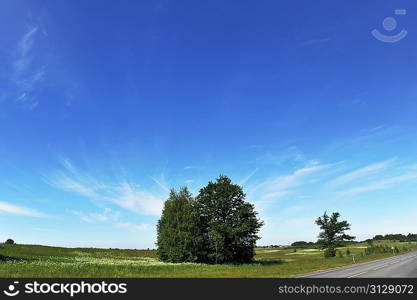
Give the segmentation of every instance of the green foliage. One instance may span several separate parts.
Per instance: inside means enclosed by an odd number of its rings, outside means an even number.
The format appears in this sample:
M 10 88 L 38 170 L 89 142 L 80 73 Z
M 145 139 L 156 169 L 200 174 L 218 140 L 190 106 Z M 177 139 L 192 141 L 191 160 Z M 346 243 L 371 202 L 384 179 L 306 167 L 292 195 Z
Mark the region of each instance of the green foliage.
M 351 253 L 349 248 L 347 248 L 346 251 L 346 256 L 350 256 Z
M 206 256 L 202 257 L 202 261 L 212 263 L 246 263 L 252 261 L 255 253 L 254 249 L 256 242 L 259 238 L 257 234 L 263 223 L 258 219 L 253 205 L 245 201 L 245 195 L 242 189 L 239 185 L 232 184 L 231 180 L 226 176 L 220 175 L 215 182 L 209 182 L 207 186 L 201 189 L 196 199 L 196 206 L 200 219 L 200 223 Z
M 198 217 L 194 205 L 194 201 L 187 188 L 183 188 L 177 193 L 175 190 L 171 190 L 169 198 L 165 203 L 161 218 L 158 222 L 157 227 L 157 239 L 158 253 L 159 257 L 162 261 L 175 263 L 182 262 L 194 262 L 198 260 L 199 252 L 201 248 L 202 242 L 199 231 Z
M 168 199 L 165 203 L 163 212 L 157 226 L 158 238 L 157 236 L 158 255 L 162 261 L 169 262 L 240 263 L 252 262 L 255 253 L 254 248 L 259 238 L 257 234 L 263 223 L 257 219 L 257 215 L 252 204 L 244 201 L 245 195 L 241 187 L 232 183 L 228 177 L 220 175 L 215 183 L 209 182 L 207 186 L 201 189 L 195 201 L 185 187 L 178 193 L 172 190 Z
M 339 258 L 343 258 L 343 254 L 342 251 L 338 250 L 337 249 L 337 254 Z
M 314 248 L 318 245 L 316 243 L 312 242 L 301 241 L 297 241 L 293 243 L 290 245 L 296 247 L 301 248 Z
M 320 228 L 322 230 L 319 234 L 319 238 L 317 242 L 323 249 L 328 249 L 324 252 L 325 257 L 334 256 L 336 255 L 335 248 L 339 246 L 344 242 L 353 240 L 355 237 L 345 234 L 345 231 L 350 230 L 350 224 L 346 221 L 337 221 L 340 216 L 339 212 L 335 212 L 330 216 L 327 215 L 327 212 L 324 212 L 323 216 L 318 218 L 315 222 Z
M 14 240 L 12 239 L 7 239 L 5 243 L 6 244 L 15 244 Z
M 376 241 L 387 240 L 397 241 L 404 242 L 408 242 L 417 241 L 417 234 L 413 234 L 409 233 L 408 235 L 398 234 L 391 234 L 381 235 L 377 235 L 372 238 L 372 240 Z
M 365 249 L 365 255 L 370 255 L 378 253 L 392 253 L 396 254 L 400 253 L 400 249 L 396 246 L 398 245 L 392 246 L 390 246 L 386 244 L 382 245 L 374 245 Z M 402 249 L 403 252 L 407 252 L 409 250 L 408 248 L 403 246 Z
M 331 248 L 326 248 L 324 252 L 324 257 L 328 258 L 331 257 L 335 257 L 336 255 L 336 250 L 334 248 L 330 247 Z

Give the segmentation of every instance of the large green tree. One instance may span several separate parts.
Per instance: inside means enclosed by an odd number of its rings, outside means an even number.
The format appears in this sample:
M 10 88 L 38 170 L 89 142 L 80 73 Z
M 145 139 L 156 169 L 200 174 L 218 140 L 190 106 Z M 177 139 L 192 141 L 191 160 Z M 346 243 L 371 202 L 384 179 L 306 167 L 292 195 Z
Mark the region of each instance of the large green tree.
M 330 216 L 325 211 L 323 215 L 314 222 L 319 226 L 322 231 L 319 233 L 317 242 L 321 247 L 322 249 L 326 249 L 324 254 L 328 257 L 332 257 L 336 255 L 336 249 L 342 242 L 346 241 L 350 241 L 356 238 L 345 233 L 345 231 L 350 230 L 350 224 L 346 221 L 338 221 L 341 213 L 335 212 Z
M 199 217 L 199 222 L 204 244 L 204 252 L 200 259 L 207 262 L 214 263 L 244 263 L 252 261 L 254 254 L 254 249 L 256 242 L 259 238 L 257 234 L 263 223 L 258 218 L 253 205 L 245 201 L 245 194 L 240 186 L 232 183 L 230 179 L 226 176 L 220 175 L 215 182 L 209 182 L 208 185 L 201 189 L 196 199 L 196 206 Z
M 194 262 L 198 260 L 199 255 L 199 251 L 201 251 L 202 239 L 200 232 L 200 228 L 198 223 L 199 219 L 196 213 L 192 196 L 187 188 L 183 188 L 178 192 L 171 190 L 168 199 L 165 203 L 162 215 L 157 225 L 157 239 L 158 255 L 162 261 L 175 263 L 182 262 Z

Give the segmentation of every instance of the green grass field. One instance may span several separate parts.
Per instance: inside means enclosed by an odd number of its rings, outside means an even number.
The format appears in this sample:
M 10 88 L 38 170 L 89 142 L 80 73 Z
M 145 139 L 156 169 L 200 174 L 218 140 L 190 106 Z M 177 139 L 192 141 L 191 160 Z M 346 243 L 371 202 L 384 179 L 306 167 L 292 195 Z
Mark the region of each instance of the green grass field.
M 270 249 L 258 248 L 254 264 L 234 265 L 211 265 L 187 263 L 183 264 L 169 264 L 161 262 L 157 259 L 156 250 L 132 250 L 81 248 L 66 248 L 31 245 L 12 245 L 0 244 L 0 277 L 117 277 L 121 278 L 134 277 L 146 277 L 150 278 L 167 277 L 243 277 L 251 278 L 258 277 L 288 277 L 304 273 L 352 264 L 352 256 L 346 256 L 346 248 L 339 248 L 344 257 L 324 258 L 322 251 L 315 249 L 297 249 L 296 253 L 293 248 L 283 249 Z M 392 256 L 392 253 L 380 253 L 368 255 L 363 254 L 367 244 L 355 244 L 349 247 L 351 254 L 355 255 L 356 263 Z M 397 246 L 401 253 L 417 249 L 417 243 L 403 243 L 386 241 L 381 243 L 391 246 Z

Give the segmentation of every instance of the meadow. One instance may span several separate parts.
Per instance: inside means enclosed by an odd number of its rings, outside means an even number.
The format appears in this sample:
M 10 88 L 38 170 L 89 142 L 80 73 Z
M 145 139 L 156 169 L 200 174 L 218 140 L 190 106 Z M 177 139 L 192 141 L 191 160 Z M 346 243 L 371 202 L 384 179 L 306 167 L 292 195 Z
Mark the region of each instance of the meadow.
M 213 265 L 186 263 L 176 264 L 164 263 L 158 260 L 156 250 L 101 249 L 93 248 L 68 248 L 33 245 L 16 245 L 0 244 L 0 277 L 68 277 L 85 278 L 90 277 L 115 278 L 143 277 L 147 278 L 210 277 L 249 278 L 264 277 L 289 277 L 305 273 L 352 264 L 354 254 L 356 263 L 392 256 L 395 254 L 391 252 L 365 254 L 366 249 L 370 245 L 358 243 L 348 247 L 338 248 L 339 252 L 338 256 L 331 258 L 324 258 L 322 251 L 318 249 L 286 248 L 257 248 L 254 263 L 239 265 Z M 399 254 L 417 249 L 417 242 L 405 243 L 386 241 L 382 241 L 374 244 L 389 247 L 397 247 Z

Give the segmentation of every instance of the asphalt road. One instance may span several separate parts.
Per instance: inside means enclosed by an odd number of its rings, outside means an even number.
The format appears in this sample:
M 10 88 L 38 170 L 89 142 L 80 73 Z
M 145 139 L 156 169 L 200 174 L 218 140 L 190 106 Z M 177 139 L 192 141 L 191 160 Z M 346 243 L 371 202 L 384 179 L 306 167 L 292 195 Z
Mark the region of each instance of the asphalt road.
M 417 251 L 413 251 L 405 254 L 392 257 L 359 264 L 352 265 L 333 269 L 325 271 L 311 273 L 299 276 L 297 277 L 308 278 L 395 278 L 408 277 L 417 278 Z

